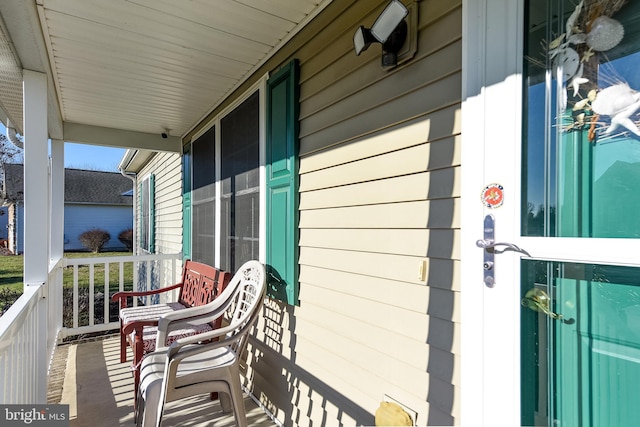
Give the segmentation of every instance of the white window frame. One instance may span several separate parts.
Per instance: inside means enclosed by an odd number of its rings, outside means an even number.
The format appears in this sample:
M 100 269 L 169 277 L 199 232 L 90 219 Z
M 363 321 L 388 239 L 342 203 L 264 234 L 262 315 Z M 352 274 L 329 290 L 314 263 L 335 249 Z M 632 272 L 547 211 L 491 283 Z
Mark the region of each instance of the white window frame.
M 152 186 L 152 174 L 147 174 L 140 182 L 140 198 L 139 217 L 140 224 L 139 225 L 140 234 L 139 239 L 139 248 L 147 253 L 151 253 L 155 252 L 155 234 L 153 229 L 155 226 L 154 215 L 151 214 L 155 211 L 155 206 L 152 206 L 155 200 L 152 193 L 156 190 Z M 144 208 L 149 209 L 145 216 Z M 148 221 L 144 221 L 145 217 Z M 145 197 L 146 199 L 146 207 L 145 204 Z
M 193 146 L 197 139 L 210 129 L 215 126 L 215 166 L 216 170 L 215 185 L 216 196 L 215 211 L 215 266 L 219 267 L 221 262 L 221 211 L 222 205 L 220 195 L 222 190 L 221 171 L 221 120 L 232 112 L 257 91 L 259 95 L 259 181 L 260 188 L 259 197 L 259 261 L 264 263 L 266 259 L 266 172 L 265 164 L 266 154 L 266 93 L 268 74 L 265 74 L 261 79 L 223 110 L 191 137 L 190 142 Z

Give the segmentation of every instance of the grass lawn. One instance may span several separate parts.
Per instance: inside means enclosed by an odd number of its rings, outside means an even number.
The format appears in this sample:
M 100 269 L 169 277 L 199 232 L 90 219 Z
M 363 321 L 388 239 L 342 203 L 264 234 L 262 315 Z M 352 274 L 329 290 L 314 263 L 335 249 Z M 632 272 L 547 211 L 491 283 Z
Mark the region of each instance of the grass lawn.
M 4 308 L 9 306 L 22 294 L 23 288 L 23 264 L 24 260 L 23 255 L 11 255 L 9 256 L 0 256 L 0 313 L 4 312 Z M 131 256 L 132 252 L 102 252 L 97 254 L 84 252 L 72 252 L 63 254 L 67 258 L 109 257 L 118 256 Z M 109 265 L 109 285 L 110 291 L 118 290 L 119 274 L 119 263 Z M 89 287 L 89 266 L 79 266 L 78 271 L 78 284 L 79 288 L 85 288 Z M 133 280 L 133 262 L 128 262 L 123 264 L 125 289 L 131 288 Z M 102 289 L 104 286 L 104 267 L 100 265 L 96 265 L 94 273 L 95 280 L 94 281 L 96 288 Z M 63 275 L 64 288 L 73 288 L 73 268 L 65 268 Z
M 3 289 L 10 289 L 22 292 L 23 286 L 23 264 L 24 260 L 22 255 L 14 256 L 13 254 L 8 256 L 0 256 L 0 287 Z

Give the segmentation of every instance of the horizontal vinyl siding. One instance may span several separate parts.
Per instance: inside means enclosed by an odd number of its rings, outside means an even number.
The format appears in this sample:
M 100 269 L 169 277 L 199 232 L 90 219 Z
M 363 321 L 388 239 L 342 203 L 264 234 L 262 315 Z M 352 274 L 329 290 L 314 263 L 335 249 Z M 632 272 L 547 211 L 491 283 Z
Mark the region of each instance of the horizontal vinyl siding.
M 133 211 L 132 206 L 85 205 L 79 204 L 65 204 L 64 211 L 64 251 L 89 250 L 80 242 L 79 237 L 81 233 L 94 229 L 100 229 L 108 232 L 110 236 L 110 240 L 104 245 L 103 250 L 126 250 L 126 246 L 119 241 L 118 237 L 121 232 L 132 228 L 133 224 Z
M 418 50 L 413 59 L 389 73 L 380 68 L 380 45 L 374 44 L 360 56 L 354 55 L 352 36 L 358 25 L 370 25 L 388 1 L 334 1 L 302 37 L 296 50 L 287 56 L 300 59 L 300 275 L 300 306 L 292 307 L 273 300 L 268 303 L 251 344 L 246 369 L 246 384 L 286 426 L 374 424 L 374 413 L 386 394 L 418 412 L 418 424 L 453 425 L 459 416 L 460 230 L 460 169 L 461 37 L 462 15 L 460 1 L 421 0 L 420 4 Z
M 143 179 L 153 173 L 155 177 L 155 207 L 156 229 L 155 240 L 157 253 L 182 253 L 182 176 L 181 155 L 173 153 L 157 153 L 138 175 L 139 179 Z

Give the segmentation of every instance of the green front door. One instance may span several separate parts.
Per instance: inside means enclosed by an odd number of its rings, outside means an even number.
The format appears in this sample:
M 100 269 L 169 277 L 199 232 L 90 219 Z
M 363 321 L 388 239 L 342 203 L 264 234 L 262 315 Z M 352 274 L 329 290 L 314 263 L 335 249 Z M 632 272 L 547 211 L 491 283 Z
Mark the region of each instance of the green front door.
M 640 21 L 640 2 L 547 0 L 525 2 L 525 24 L 521 228 L 521 243 L 532 255 L 520 260 L 521 425 L 572 426 L 640 426 L 640 258 L 640 92 Z
M 522 291 L 524 301 L 521 314 L 522 340 L 522 425 L 574 426 L 634 426 L 639 424 L 638 409 L 640 402 L 640 282 L 637 268 L 605 265 L 524 260 L 522 264 Z M 530 309 L 538 307 L 526 300 L 526 294 L 533 288 L 543 291 L 550 297 L 549 311 Z

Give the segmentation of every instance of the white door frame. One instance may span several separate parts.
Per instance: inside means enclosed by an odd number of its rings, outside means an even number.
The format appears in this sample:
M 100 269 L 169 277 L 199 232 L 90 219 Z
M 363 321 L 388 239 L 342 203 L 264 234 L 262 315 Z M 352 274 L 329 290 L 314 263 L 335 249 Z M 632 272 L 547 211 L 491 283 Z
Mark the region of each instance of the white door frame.
M 640 267 L 640 239 L 564 238 L 520 237 L 522 104 L 522 65 L 524 0 L 463 0 L 463 72 L 462 135 L 461 294 L 461 423 L 468 425 L 520 425 L 520 288 L 519 253 L 507 252 L 495 256 L 495 285 L 490 288 L 483 283 L 483 250 L 475 245 L 476 240 L 483 238 L 483 219 L 486 214 L 495 215 L 495 241 L 513 243 L 529 252 L 534 259 L 573 262 L 623 265 Z M 496 209 L 484 208 L 480 196 L 483 187 L 492 183 L 502 184 L 504 188 L 504 204 Z
M 463 0 L 463 59 L 462 136 L 461 297 L 461 423 L 465 425 L 520 425 L 520 401 L 519 280 L 516 265 L 520 255 L 510 251 L 497 255 L 495 264 L 496 282 L 492 289 L 483 284 L 483 251 L 474 243 L 483 237 L 483 219 L 486 214 L 493 214 L 496 221 L 496 241 L 515 241 L 520 209 L 520 164 L 514 159 L 519 159 L 521 141 L 522 29 L 523 0 Z M 488 210 L 481 201 L 481 193 L 485 185 L 494 183 L 504 185 L 504 203 L 500 208 Z M 501 146 L 499 155 L 485 155 L 485 148 L 489 143 Z

